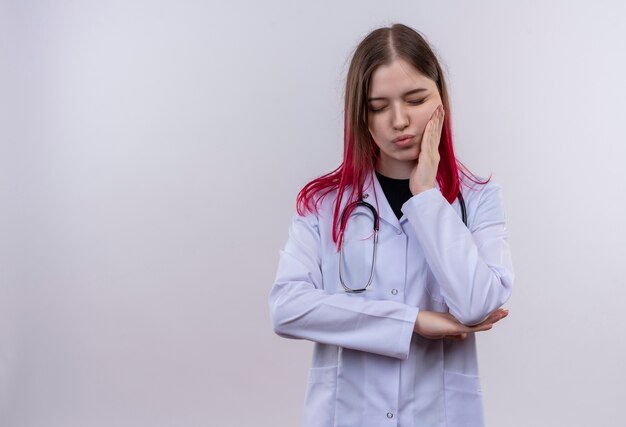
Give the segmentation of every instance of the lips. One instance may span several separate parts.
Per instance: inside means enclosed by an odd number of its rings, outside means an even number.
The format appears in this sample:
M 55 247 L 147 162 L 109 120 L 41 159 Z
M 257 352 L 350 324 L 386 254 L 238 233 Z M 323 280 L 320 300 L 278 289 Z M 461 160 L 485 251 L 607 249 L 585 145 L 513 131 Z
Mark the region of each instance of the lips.
M 416 135 L 401 135 L 393 140 L 392 142 L 398 146 L 401 147 L 405 147 L 411 145 L 415 136 Z

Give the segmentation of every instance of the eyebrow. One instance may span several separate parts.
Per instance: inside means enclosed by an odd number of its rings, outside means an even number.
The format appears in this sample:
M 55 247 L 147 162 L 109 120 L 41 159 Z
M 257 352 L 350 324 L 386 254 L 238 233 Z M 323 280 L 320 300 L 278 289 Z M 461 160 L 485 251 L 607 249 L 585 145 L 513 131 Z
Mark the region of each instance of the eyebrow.
M 409 91 L 403 94 L 403 97 L 417 93 L 425 91 L 427 91 L 427 89 L 425 88 L 418 88 Z M 387 98 L 383 97 L 370 97 L 369 99 L 368 97 L 368 102 L 370 102 L 380 100 L 387 100 Z

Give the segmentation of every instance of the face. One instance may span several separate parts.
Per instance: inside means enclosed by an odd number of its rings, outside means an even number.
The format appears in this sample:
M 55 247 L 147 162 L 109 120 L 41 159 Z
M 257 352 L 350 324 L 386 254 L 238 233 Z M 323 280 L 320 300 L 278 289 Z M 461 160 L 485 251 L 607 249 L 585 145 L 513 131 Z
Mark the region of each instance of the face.
M 407 179 L 419 156 L 422 136 L 425 128 L 433 112 L 442 102 L 435 82 L 421 73 L 410 64 L 401 59 L 396 59 L 389 64 L 379 66 L 372 74 L 368 99 L 368 125 L 371 136 L 381 151 L 376 168 L 381 174 L 394 178 Z M 397 138 L 408 137 L 404 139 Z

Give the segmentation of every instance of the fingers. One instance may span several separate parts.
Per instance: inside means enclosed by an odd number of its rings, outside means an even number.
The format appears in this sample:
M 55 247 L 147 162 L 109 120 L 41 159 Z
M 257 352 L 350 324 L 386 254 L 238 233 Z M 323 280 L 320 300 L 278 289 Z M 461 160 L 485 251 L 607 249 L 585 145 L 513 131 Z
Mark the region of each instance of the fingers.
M 435 110 L 432 117 L 433 123 L 431 129 L 431 148 L 433 156 L 438 157 L 438 150 L 441 137 L 442 128 L 445 114 L 444 107 L 440 104 Z
M 431 115 L 429 121 L 433 121 L 439 117 L 440 117 L 440 113 L 443 112 L 443 106 L 444 105 L 440 104 L 435 109 Z
M 501 308 L 490 314 L 484 322 L 493 323 L 495 323 L 504 318 L 508 316 L 509 311 L 506 309 Z
M 479 324 L 470 328 L 475 332 L 490 330 L 493 326 L 496 323 L 500 320 L 508 316 L 508 309 L 499 309 L 489 315 L 484 321 Z
M 412 193 L 416 194 L 427 189 L 434 187 L 440 160 L 439 147 L 440 144 L 444 110 L 442 105 L 439 105 L 433 112 L 424 129 L 420 143 L 419 152 L 419 157 L 411 174 L 410 188 Z
M 434 114 L 435 114 L 437 110 L 435 110 L 435 111 L 427 123 L 422 137 L 422 141 L 421 150 L 424 151 L 428 150 L 429 154 L 431 150 L 432 131 L 434 126 Z
M 508 315 L 508 310 L 504 309 L 498 309 L 492 313 L 479 324 L 469 326 L 461 323 L 450 312 L 438 312 L 422 310 L 419 313 L 415 324 L 414 331 L 425 338 L 434 339 L 448 338 L 453 339 L 465 339 L 468 333 L 487 331 L 493 328 L 494 324 Z
M 479 332 L 486 331 L 492 329 L 493 325 L 493 323 L 486 323 L 484 322 L 480 324 L 475 326 L 469 327 L 467 327 L 471 330 L 468 332 Z
M 438 151 L 445 112 L 442 103 L 433 112 L 429 120 L 426 125 L 422 139 L 422 145 L 421 149 L 425 152 L 427 152 L 436 159 L 438 158 Z
M 449 333 L 443 337 L 446 338 L 458 340 L 462 340 L 466 338 L 468 333 L 471 333 L 487 331 L 493 328 L 494 324 L 508 315 L 509 311 L 506 309 L 498 309 L 492 313 L 482 322 L 476 325 L 468 326 L 461 324 L 451 313 L 440 313 L 441 316 L 452 322 L 453 326 L 449 329 Z

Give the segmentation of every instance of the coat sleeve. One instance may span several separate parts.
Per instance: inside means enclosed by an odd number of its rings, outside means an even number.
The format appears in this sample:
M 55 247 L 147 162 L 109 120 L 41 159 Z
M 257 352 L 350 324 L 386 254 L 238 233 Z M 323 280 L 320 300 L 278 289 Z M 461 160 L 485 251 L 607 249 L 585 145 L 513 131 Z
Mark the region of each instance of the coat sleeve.
M 493 183 L 488 183 L 479 196 L 473 218 L 468 218 L 469 229 L 437 188 L 430 189 L 412 197 L 403 205 L 402 210 L 408 218 L 423 248 L 425 256 L 435 278 L 439 284 L 442 295 L 452 314 L 463 324 L 470 325 L 479 323 L 508 300 L 511 295 L 514 277 L 511 255 L 508 240 L 509 236 L 500 187 Z
M 303 339 L 403 359 L 408 358 L 409 351 L 414 325 L 419 309 L 394 301 L 372 300 L 358 294 L 338 293 L 328 293 L 323 286 L 324 281 L 340 279 L 323 277 L 321 267 L 321 248 L 318 221 L 315 215 L 300 216 L 296 215 L 293 220 L 286 245 L 281 252 L 275 282 L 271 290 L 269 300 L 270 312 L 274 330 L 278 335 L 289 338 Z

